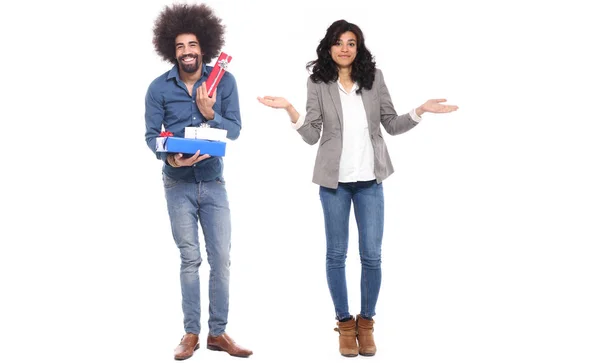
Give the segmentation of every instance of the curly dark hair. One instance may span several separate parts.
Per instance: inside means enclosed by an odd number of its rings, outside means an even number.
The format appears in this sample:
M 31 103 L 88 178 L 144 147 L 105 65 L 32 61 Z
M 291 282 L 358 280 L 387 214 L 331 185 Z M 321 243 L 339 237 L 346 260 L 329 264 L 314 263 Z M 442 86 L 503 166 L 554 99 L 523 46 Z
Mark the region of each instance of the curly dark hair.
M 211 8 L 204 4 L 197 5 L 181 4 L 176 4 L 170 7 L 166 6 L 155 22 L 153 32 L 154 32 L 153 43 L 158 54 L 165 60 L 177 65 L 177 60 L 175 56 L 175 40 L 178 35 L 183 34 L 195 34 L 199 42 L 203 54 L 202 58 L 202 62 L 206 64 L 219 55 L 219 53 L 224 44 L 224 40 L 225 26 L 221 24 L 221 19 L 216 16 Z
M 357 38 L 357 54 L 352 64 L 351 75 L 351 79 L 358 84 L 357 94 L 364 88 L 370 90 L 373 84 L 375 76 L 375 62 L 371 53 L 366 47 L 363 33 L 358 26 L 345 20 L 338 20 L 331 24 L 327 30 L 325 37 L 321 40 L 317 48 L 317 59 L 307 63 L 306 68 L 310 71 L 312 67 L 311 81 L 318 83 L 321 82 L 327 83 L 338 80 L 338 69 L 330 54 L 331 47 L 336 44 L 342 34 L 349 31 L 355 34 Z

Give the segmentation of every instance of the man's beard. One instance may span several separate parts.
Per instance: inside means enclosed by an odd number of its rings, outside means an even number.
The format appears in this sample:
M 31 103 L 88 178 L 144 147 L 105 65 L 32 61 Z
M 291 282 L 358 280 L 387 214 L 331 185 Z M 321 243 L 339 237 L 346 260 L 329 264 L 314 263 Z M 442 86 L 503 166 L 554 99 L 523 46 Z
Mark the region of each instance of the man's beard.
M 187 73 L 194 73 L 198 71 L 200 65 L 199 62 L 198 55 L 194 54 L 185 54 L 187 55 L 183 55 L 177 59 L 182 70 Z M 186 57 L 190 57 L 190 56 L 195 58 L 195 62 L 191 64 L 186 64 L 181 60 Z

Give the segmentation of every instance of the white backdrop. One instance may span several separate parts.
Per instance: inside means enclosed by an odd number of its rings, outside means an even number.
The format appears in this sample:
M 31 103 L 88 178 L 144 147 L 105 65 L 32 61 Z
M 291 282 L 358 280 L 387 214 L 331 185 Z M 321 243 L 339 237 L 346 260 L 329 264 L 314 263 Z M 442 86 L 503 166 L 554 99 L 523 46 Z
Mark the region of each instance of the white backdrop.
M 225 171 L 233 218 L 230 336 L 255 351 L 253 362 L 339 361 L 333 309 L 326 286 L 323 224 L 317 186 L 310 182 L 316 147 L 307 146 L 290 126 L 285 112 L 260 106 L 255 96 L 283 95 L 303 110 L 306 96 L 306 63 L 316 57 L 315 49 L 330 23 L 343 18 L 360 26 L 384 76 L 398 112 L 407 112 L 429 98 L 446 98 L 461 109 L 449 115 L 426 115 L 420 126 L 398 137 L 385 136 L 397 172 L 385 182 L 386 220 L 383 253 L 383 283 L 377 311 L 375 334 L 379 350 L 372 362 L 598 362 L 600 358 L 599 230 L 598 111 L 599 58 L 597 51 L 598 22 L 587 1 L 506 1 L 501 3 L 428 1 L 208 1 L 227 26 L 225 51 L 234 56 L 230 69 L 238 81 L 243 127 L 239 140 L 229 143 Z M 154 20 L 167 1 L 34 2 L 1 5 L 0 33 L 2 38 L 2 119 L 5 130 L 2 187 L 0 347 L 0 361 L 137 362 L 167 362 L 183 332 L 179 290 L 179 255 L 171 237 L 160 175 L 161 166 L 144 143 L 144 95 L 150 82 L 171 67 L 156 56 L 151 41 Z M 352 313 L 359 313 L 359 264 L 356 228 L 352 223 L 347 271 Z M 229 355 L 205 350 L 208 264 L 201 266 L 203 304 L 201 348 L 192 360 L 231 361 Z

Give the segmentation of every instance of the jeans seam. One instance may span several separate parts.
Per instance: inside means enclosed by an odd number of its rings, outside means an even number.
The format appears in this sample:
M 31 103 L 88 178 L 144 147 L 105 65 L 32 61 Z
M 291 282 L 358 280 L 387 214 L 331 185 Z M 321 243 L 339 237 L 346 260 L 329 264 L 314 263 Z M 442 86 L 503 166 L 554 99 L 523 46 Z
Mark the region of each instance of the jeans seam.
M 365 301 L 366 309 L 365 313 L 368 314 L 369 310 L 369 291 L 368 286 L 369 288 L 368 281 L 366 271 L 366 270 L 363 266 L 362 268 L 363 272 L 363 276 L 365 283 L 365 292 L 366 298 L 365 296 L 366 303 Z

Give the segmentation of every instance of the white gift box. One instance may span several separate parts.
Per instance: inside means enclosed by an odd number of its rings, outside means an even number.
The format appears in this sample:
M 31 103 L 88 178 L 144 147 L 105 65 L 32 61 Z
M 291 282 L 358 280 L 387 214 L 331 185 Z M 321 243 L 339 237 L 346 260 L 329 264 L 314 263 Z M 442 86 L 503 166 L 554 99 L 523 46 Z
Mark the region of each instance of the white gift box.
M 215 128 L 207 127 L 185 127 L 184 132 L 184 138 L 210 140 L 215 141 L 226 142 L 227 130 Z

